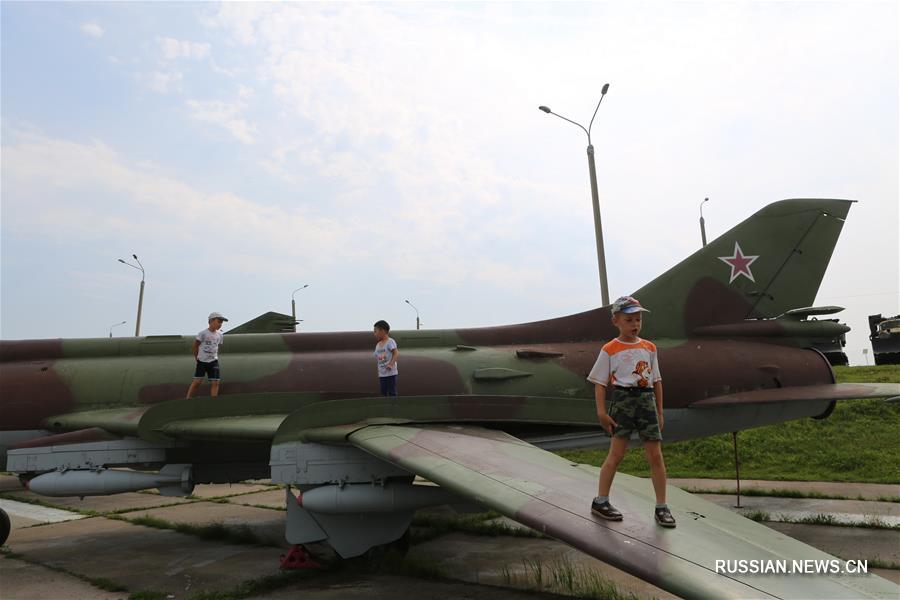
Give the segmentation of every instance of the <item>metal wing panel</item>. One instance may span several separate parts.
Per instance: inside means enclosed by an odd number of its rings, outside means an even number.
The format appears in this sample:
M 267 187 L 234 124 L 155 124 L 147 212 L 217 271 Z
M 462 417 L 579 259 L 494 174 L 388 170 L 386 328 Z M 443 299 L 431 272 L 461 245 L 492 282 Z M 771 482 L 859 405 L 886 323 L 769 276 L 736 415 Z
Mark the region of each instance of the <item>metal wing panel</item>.
M 806 597 L 833 598 L 858 597 L 888 598 L 896 596 L 896 587 L 879 577 L 756 575 L 721 576 L 714 571 L 716 559 L 798 560 L 807 559 L 829 560 L 835 558 L 676 488 L 668 487 L 669 503 L 679 520 L 677 529 L 665 530 L 655 524 L 652 514 L 655 501 L 649 481 L 618 473 L 612 497 L 625 516 L 624 522 L 606 522 L 592 516 L 588 504 L 596 492 L 596 471 L 591 472 L 560 457 L 537 448 L 501 432 L 474 427 L 381 425 L 366 427 L 349 435 L 348 440 L 353 444 L 466 497 L 486 505 L 511 518 L 561 540 L 589 554 L 678 595 L 691 598 Z
M 249 415 L 218 417 L 176 421 L 169 422 L 161 426 L 159 430 L 163 433 L 179 439 L 232 440 L 271 440 L 274 436 L 282 422 L 289 415 L 285 414 L 271 414 L 269 415 Z

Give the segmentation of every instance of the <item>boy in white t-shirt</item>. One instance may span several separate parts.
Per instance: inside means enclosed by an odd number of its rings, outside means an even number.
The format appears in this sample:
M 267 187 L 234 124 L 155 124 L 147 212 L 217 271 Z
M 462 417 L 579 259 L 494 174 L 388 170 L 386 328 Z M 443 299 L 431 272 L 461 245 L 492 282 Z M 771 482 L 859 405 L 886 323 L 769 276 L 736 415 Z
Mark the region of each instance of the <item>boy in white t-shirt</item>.
M 209 379 L 211 386 L 210 396 L 214 397 L 218 395 L 220 381 L 221 377 L 218 359 L 218 348 L 224 341 L 223 334 L 219 331 L 223 323 L 229 320 L 217 312 L 212 312 L 208 318 L 209 326 L 197 334 L 192 349 L 196 362 L 194 378 L 186 394 L 186 399 L 191 398 L 203 380 L 204 376 Z
M 612 437 L 608 454 L 601 468 L 598 486 L 598 496 L 592 501 L 591 512 L 610 521 L 621 521 L 624 515 L 609 503 L 609 494 L 613 479 L 627 447 L 632 432 L 637 432 L 643 443 L 651 472 L 651 478 L 656 496 L 655 519 L 660 526 L 673 528 L 677 525 L 666 503 L 666 471 L 661 449 L 663 418 L 663 392 L 656 347 L 653 343 L 639 337 L 642 324 L 642 312 L 648 312 L 635 298 L 625 296 L 616 300 L 611 307 L 612 321 L 619 331 L 619 336 L 604 345 L 587 379 L 594 383 L 598 417 L 603 428 Z M 606 406 L 607 386 L 611 383 L 614 387 L 609 407 Z
M 390 326 L 386 321 L 380 320 L 374 324 L 374 335 L 377 340 L 374 353 L 377 364 L 381 396 L 398 396 L 397 385 L 397 377 L 398 373 L 397 362 L 399 353 L 396 341 L 389 337 Z

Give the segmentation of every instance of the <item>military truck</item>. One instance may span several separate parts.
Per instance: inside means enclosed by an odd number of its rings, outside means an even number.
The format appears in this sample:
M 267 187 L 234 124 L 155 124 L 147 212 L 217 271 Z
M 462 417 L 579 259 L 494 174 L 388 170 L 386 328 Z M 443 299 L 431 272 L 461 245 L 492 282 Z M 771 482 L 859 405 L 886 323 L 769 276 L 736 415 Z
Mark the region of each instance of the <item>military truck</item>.
M 900 364 L 900 314 L 892 317 L 884 317 L 880 314 L 868 316 L 868 318 L 872 348 L 876 365 L 891 364 Z

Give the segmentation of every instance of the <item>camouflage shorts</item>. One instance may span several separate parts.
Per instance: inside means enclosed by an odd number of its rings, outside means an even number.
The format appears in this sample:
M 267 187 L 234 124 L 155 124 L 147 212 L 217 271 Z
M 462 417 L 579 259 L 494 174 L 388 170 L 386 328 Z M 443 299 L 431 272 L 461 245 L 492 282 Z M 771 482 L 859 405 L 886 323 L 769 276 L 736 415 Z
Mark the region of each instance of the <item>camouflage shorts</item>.
M 655 396 L 652 389 L 642 390 L 636 393 L 614 387 L 607 412 L 618 425 L 613 430 L 613 436 L 618 437 L 631 437 L 632 432 L 636 432 L 643 441 L 662 440 L 656 409 Z

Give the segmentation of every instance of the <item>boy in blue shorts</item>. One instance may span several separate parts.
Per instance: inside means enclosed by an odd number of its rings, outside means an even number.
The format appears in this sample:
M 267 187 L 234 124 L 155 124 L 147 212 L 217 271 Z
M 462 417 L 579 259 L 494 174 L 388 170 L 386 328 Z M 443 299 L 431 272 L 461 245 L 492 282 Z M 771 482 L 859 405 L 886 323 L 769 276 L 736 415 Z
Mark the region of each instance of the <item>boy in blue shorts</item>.
M 399 353 L 397 343 L 389 336 L 390 326 L 385 320 L 379 320 L 374 324 L 373 332 L 377 341 L 374 352 L 378 370 L 380 391 L 382 396 L 398 397 L 397 382 L 398 371 L 397 364 Z
M 649 312 L 635 299 L 627 296 L 616 299 L 611 308 L 613 325 L 619 330 L 619 336 L 604 345 L 587 379 L 594 383 L 598 418 L 605 431 L 612 437 L 608 454 L 601 468 L 598 487 L 598 496 L 592 501 L 592 513 L 606 520 L 621 521 L 624 516 L 609 502 L 609 494 L 613 479 L 627 447 L 632 432 L 636 432 L 642 440 L 651 471 L 651 478 L 656 496 L 655 519 L 660 526 L 671 528 L 677 525 L 666 503 L 666 471 L 661 449 L 663 422 L 663 392 L 656 347 L 653 343 L 639 337 L 642 324 L 642 312 Z M 607 388 L 611 383 L 613 387 L 610 407 L 606 406 Z

